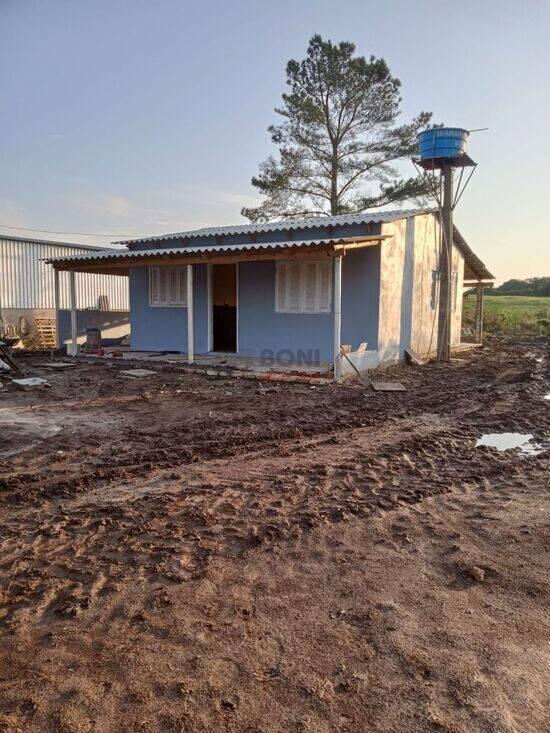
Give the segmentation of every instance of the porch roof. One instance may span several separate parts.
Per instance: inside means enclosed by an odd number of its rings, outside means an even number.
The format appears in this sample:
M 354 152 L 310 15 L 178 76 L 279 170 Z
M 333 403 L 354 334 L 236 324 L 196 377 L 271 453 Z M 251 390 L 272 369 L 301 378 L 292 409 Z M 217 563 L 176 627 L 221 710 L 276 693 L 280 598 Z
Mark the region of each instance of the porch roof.
M 311 257 L 332 257 L 344 255 L 347 250 L 375 245 L 393 235 L 378 233 L 377 235 L 348 238 L 330 238 L 309 240 L 263 243 L 248 243 L 221 245 L 189 246 L 130 251 L 115 249 L 57 258 L 46 260 L 57 270 L 127 275 L 129 268 L 147 265 L 224 263 L 253 260 L 289 259 Z

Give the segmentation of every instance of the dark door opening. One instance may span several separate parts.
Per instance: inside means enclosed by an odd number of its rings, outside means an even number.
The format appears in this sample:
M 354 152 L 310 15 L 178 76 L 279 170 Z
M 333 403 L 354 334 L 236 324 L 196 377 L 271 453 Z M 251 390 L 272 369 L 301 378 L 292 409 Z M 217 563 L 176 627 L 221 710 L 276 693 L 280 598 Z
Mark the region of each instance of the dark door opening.
M 213 338 L 213 350 L 223 352 L 237 352 L 237 297 L 236 264 L 227 265 L 212 265 Z

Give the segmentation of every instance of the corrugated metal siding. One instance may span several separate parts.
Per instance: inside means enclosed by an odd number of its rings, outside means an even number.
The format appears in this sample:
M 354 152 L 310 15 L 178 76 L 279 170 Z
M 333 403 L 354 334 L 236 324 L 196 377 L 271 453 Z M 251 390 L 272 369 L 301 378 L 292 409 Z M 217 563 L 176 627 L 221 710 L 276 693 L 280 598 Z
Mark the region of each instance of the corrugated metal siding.
M 54 276 L 53 267 L 42 260 L 61 258 L 65 256 L 89 253 L 89 249 L 34 242 L 22 241 L 15 239 L 0 239 L 0 308 L 29 308 L 44 309 L 55 308 Z M 85 273 L 77 273 L 76 277 L 77 309 L 97 308 L 99 295 L 107 295 L 111 310 L 129 310 L 128 280 L 127 276 L 100 275 Z M 60 308 L 68 308 L 70 304 L 69 295 L 69 274 L 63 271 L 60 275 Z

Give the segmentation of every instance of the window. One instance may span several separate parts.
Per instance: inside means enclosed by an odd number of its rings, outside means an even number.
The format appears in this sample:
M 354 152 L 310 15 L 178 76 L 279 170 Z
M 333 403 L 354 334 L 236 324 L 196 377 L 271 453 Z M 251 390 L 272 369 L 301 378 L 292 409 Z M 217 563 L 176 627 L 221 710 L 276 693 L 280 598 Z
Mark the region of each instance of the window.
M 440 274 L 438 270 L 432 270 L 431 293 L 431 309 L 435 310 L 438 304 L 439 292 L 439 286 Z
M 331 260 L 308 260 L 296 262 L 276 261 L 275 304 L 275 311 L 279 313 L 329 313 L 331 309 Z
M 155 307 L 184 307 L 188 304 L 186 299 L 187 293 L 186 266 L 178 267 L 149 267 L 149 298 L 150 306 Z

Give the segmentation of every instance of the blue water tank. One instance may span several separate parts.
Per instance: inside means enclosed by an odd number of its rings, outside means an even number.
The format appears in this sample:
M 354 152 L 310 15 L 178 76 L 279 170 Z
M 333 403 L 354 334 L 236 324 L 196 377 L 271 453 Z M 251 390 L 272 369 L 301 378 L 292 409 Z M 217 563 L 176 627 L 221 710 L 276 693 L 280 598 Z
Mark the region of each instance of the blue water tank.
M 418 147 L 421 160 L 427 160 L 439 158 L 455 158 L 464 154 L 469 133 L 467 130 L 460 128 L 433 128 L 418 133 L 417 138 Z

